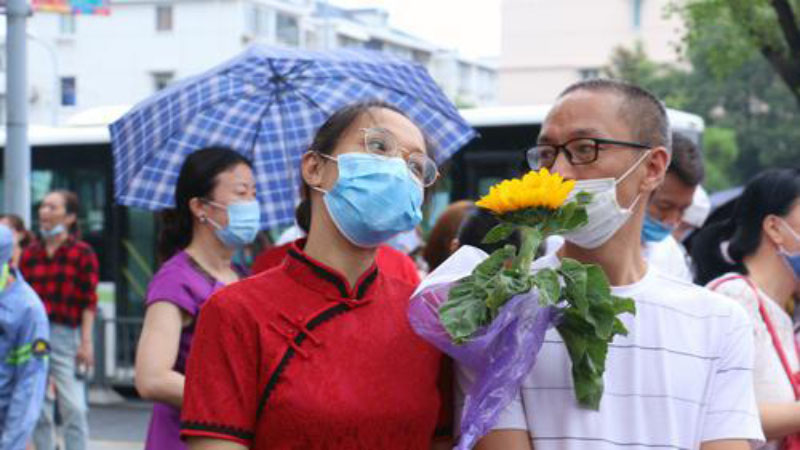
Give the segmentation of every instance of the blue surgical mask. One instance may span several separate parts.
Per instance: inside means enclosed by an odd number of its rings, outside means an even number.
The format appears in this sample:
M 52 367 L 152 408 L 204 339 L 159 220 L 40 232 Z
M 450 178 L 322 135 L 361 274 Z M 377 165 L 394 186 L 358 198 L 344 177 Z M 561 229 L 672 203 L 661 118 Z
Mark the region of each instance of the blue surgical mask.
M 423 188 L 412 176 L 405 161 L 401 158 L 354 152 L 343 154 L 334 159 L 323 154 L 323 156 L 338 162 L 339 173 L 337 182 L 330 191 L 314 188 L 325 193 L 324 202 L 331 218 L 344 237 L 356 246 L 367 248 L 376 247 L 399 233 L 413 229 L 422 219 Z
M 646 213 L 642 230 L 642 239 L 646 242 L 660 242 L 667 238 L 673 231 L 675 228 L 653 218 L 648 214 Z
M 800 252 L 791 253 L 787 251 L 781 247 L 779 247 L 779 252 L 784 259 L 787 264 L 792 270 L 796 280 L 800 280 Z M 800 241 L 800 237 L 784 220 L 783 222 L 786 228 L 799 243 Z
M 58 224 L 49 230 L 42 228 L 39 229 L 41 236 L 45 239 L 49 239 L 54 237 L 66 231 L 66 227 L 62 224 Z
M 207 220 L 215 229 L 215 234 L 224 245 L 229 248 L 236 249 L 240 248 L 253 242 L 260 228 L 260 205 L 256 200 L 233 203 L 225 206 L 206 200 L 206 203 L 216 207 L 226 209 L 228 218 L 228 222 L 227 226 L 223 227 L 209 218 Z

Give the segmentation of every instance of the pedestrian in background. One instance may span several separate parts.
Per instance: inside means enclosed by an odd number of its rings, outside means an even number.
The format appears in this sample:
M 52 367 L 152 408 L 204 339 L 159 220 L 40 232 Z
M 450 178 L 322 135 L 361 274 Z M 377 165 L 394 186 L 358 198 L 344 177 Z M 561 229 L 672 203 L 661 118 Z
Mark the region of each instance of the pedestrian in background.
M 65 429 L 64 438 L 66 450 L 86 450 L 88 442 L 88 426 L 85 379 L 94 362 L 93 335 L 93 326 L 97 304 L 98 260 L 91 247 L 79 239 L 78 218 L 79 204 L 78 197 L 73 193 L 62 189 L 47 193 L 38 209 L 40 240 L 28 246 L 21 254 L 20 269 L 24 277 L 43 301 L 49 316 L 52 348 L 51 352 L 50 371 L 55 383 L 59 408 Z M 48 399 L 45 403 L 34 434 L 34 440 L 37 450 L 55 450 L 54 403 Z
M 648 203 L 642 230 L 642 252 L 647 261 L 664 273 L 689 282 L 693 280 L 691 265 L 685 248 L 671 235 L 683 221 L 684 213 L 691 207 L 696 190 L 699 189 L 705 174 L 703 158 L 698 147 L 688 137 L 676 132 L 672 132 L 672 155 L 663 183 L 654 191 Z
M 423 251 L 423 257 L 428 266 L 428 271 L 432 272 L 454 252 L 459 247 L 455 241 L 460 228 L 467 215 L 474 209 L 474 202 L 467 200 L 462 200 L 453 203 L 448 206 L 437 219 L 429 235 Z
M 0 450 L 24 450 L 41 412 L 47 378 L 47 362 L 49 350 L 49 327 L 44 306 L 35 292 L 19 275 L 19 271 L 10 266 L 16 241 L 13 231 L 4 225 L 0 225 Z
M 415 285 L 386 274 L 376 261 L 376 247 L 401 232 L 413 229 L 422 219 L 423 189 L 436 181 L 436 165 L 429 157 L 421 130 L 402 113 L 385 103 L 372 102 L 354 104 L 335 113 L 322 125 L 301 163 L 301 175 L 308 191 L 300 208 L 309 208 L 310 225 L 307 239 L 295 243 L 280 266 L 230 286 L 215 294 L 204 307 L 188 364 L 181 430 L 191 449 L 301 449 L 356 448 L 388 450 L 429 448 L 435 438 L 441 403 L 437 386 L 441 354 L 414 334 L 407 320 L 408 301 Z
M 180 410 L 183 404 L 186 361 L 195 331 L 196 319 L 201 307 L 214 291 L 243 277 L 245 271 L 232 263 L 233 253 L 254 241 L 260 227 L 260 208 L 256 198 L 256 187 L 251 163 L 237 152 L 226 148 L 205 148 L 188 156 L 181 169 L 175 190 L 175 208 L 164 212 L 159 247 L 159 258 L 164 262 L 148 287 L 145 318 L 136 358 L 135 375 L 136 388 L 142 397 L 155 401 L 146 441 L 146 449 L 185 449 L 185 445 L 180 439 Z
M 20 256 L 23 250 L 29 245 L 35 241 L 35 238 L 31 232 L 26 229 L 24 222 L 18 215 L 12 214 L 2 214 L 0 217 L 0 224 L 7 226 L 12 230 L 14 237 L 14 247 L 11 262 L 11 267 L 18 268 Z
M 792 318 L 786 311 L 793 303 L 800 281 L 800 181 L 800 169 L 772 169 L 763 172 L 749 182 L 737 202 L 733 215 L 728 221 L 712 225 L 698 235 L 693 245 L 707 247 L 716 257 L 703 259 L 704 271 L 716 270 L 720 275 L 706 285 L 711 289 L 729 297 L 742 305 L 750 315 L 755 343 L 753 382 L 763 430 L 768 442 L 764 449 L 800 448 L 800 393 L 798 349 L 794 338 Z M 783 447 L 788 436 L 793 444 Z

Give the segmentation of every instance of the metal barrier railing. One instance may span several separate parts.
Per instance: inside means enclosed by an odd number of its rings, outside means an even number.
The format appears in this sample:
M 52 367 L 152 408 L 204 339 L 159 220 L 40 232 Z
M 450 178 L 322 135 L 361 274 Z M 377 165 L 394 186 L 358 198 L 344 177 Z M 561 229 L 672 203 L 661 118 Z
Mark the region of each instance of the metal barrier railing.
M 143 324 L 143 317 L 123 317 L 107 318 L 103 316 L 102 311 L 98 310 L 98 314 L 95 323 L 95 369 L 90 383 L 106 387 L 115 386 L 134 386 L 134 367 L 136 348 Z

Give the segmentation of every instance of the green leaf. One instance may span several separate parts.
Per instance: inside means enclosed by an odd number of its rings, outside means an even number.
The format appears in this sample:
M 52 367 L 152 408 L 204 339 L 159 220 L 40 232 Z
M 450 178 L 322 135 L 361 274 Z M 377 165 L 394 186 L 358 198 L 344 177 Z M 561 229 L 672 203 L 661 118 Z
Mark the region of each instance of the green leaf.
M 585 207 L 580 207 L 575 209 L 570 216 L 566 218 L 566 219 L 562 225 L 562 228 L 566 231 L 574 230 L 584 225 L 588 222 L 588 214 Z
M 584 358 L 587 350 L 587 341 L 580 333 L 574 332 L 569 326 L 559 325 L 557 330 L 564 341 L 571 359 L 573 362 L 573 367 Z
M 588 364 L 584 364 L 577 366 L 573 365 L 573 380 L 576 397 L 580 406 L 595 410 L 599 410 L 601 400 L 604 388 L 602 376 L 598 376 L 589 368 Z
M 582 206 L 586 206 L 590 203 L 592 198 L 592 194 L 584 191 L 580 191 L 575 197 L 575 200 L 578 205 Z
M 610 297 L 610 285 L 606 276 L 602 269 L 598 266 L 593 264 L 586 265 L 586 287 L 587 291 L 593 299 L 604 299 Z
M 586 317 L 587 321 L 594 325 L 595 330 L 595 334 L 600 340 L 607 341 L 612 337 L 612 334 L 616 317 L 612 306 L 609 301 L 608 303 L 594 303 L 590 305 L 588 313 Z
M 449 292 L 448 300 L 440 306 L 439 311 L 440 321 L 455 343 L 461 343 L 470 337 L 475 331 L 486 323 L 488 319 L 488 309 L 483 299 L 473 295 L 474 279 L 471 275 L 459 281 Z
M 636 312 L 636 308 L 635 303 L 632 299 L 614 296 L 611 297 L 612 301 L 614 310 L 616 314 L 626 313 L 635 314 Z
M 557 272 L 552 269 L 546 268 L 537 272 L 533 277 L 533 282 L 538 289 L 540 295 L 539 300 L 540 304 L 545 305 L 553 305 L 559 302 L 561 294 L 561 287 Z
M 514 231 L 514 225 L 509 223 L 500 223 L 490 230 L 485 236 L 482 241 L 483 244 L 493 244 L 508 239 Z
M 587 289 L 588 285 L 587 266 L 575 260 L 567 258 L 563 258 L 560 267 L 558 271 L 564 279 L 565 284 L 566 298 L 569 303 L 582 311 L 588 310 L 588 302 Z
M 502 270 L 508 261 L 516 255 L 516 248 L 512 245 L 506 245 L 506 246 L 493 252 L 487 259 L 482 262 L 473 270 L 473 274 L 478 282 L 484 283 Z

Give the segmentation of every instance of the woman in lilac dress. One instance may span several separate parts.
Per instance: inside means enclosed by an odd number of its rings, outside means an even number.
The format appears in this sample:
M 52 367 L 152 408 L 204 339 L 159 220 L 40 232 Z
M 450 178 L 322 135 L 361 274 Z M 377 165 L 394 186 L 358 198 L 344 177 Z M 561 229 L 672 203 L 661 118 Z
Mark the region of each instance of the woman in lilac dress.
M 159 259 L 164 262 L 148 287 L 144 325 L 137 352 L 135 385 L 141 396 L 155 402 L 145 448 L 179 450 L 187 448 L 179 439 L 180 411 L 183 401 L 185 365 L 191 344 L 197 315 L 204 302 L 218 289 L 241 278 L 244 273 L 232 264 L 233 252 L 254 240 L 259 229 L 260 215 L 255 193 L 255 182 L 250 162 L 234 151 L 223 148 L 207 148 L 188 155 L 180 171 L 175 193 L 175 208 L 164 213 L 159 246 Z

